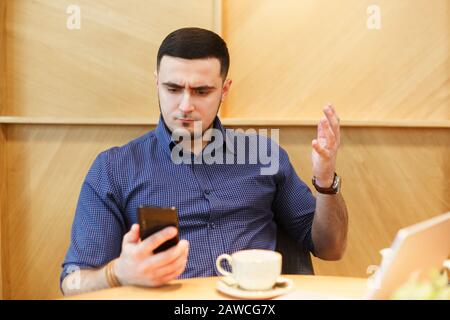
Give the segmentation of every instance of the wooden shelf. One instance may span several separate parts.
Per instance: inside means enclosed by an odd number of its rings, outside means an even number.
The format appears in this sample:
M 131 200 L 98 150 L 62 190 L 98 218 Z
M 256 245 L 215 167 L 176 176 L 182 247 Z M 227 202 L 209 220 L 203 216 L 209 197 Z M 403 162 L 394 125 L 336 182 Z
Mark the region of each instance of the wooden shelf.
M 436 121 L 425 121 L 403 120 L 341 120 L 341 127 L 403 127 L 446 128 L 450 128 L 450 120 Z M 262 119 L 251 119 L 230 118 L 226 119 L 222 119 L 222 122 L 227 125 L 254 126 L 283 126 L 287 127 L 315 126 L 318 124 L 319 119 L 314 120 L 312 119 L 303 120 L 289 119 L 272 119 L 268 120 Z
M 152 118 L 148 119 L 142 118 L 81 118 L 47 117 L 33 117 L 11 116 L 0 116 L 0 124 L 29 124 L 64 125 L 103 125 L 144 126 L 148 125 L 152 126 L 157 124 L 158 119 Z M 341 127 L 395 127 L 428 128 L 450 128 L 450 120 L 432 121 L 402 120 L 341 120 Z M 230 126 L 265 126 L 272 127 L 276 126 L 285 127 L 303 127 L 316 126 L 319 120 L 273 119 L 267 120 L 261 119 L 225 118 L 221 118 L 223 124 Z
M 60 125 L 156 125 L 159 119 L 132 118 L 89 118 L 85 117 L 81 118 L 73 117 L 50 117 L 8 116 L 0 116 L 0 123 L 9 124 L 37 124 Z

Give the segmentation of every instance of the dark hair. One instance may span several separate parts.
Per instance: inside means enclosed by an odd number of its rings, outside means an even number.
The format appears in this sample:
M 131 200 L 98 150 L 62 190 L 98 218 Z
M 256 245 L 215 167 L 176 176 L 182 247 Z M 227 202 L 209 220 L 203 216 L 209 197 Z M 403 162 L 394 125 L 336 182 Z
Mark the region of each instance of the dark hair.
M 213 32 L 205 29 L 190 27 L 176 30 L 169 34 L 162 42 L 157 55 L 157 70 L 159 70 L 161 60 L 164 56 L 168 56 L 189 59 L 216 58 L 220 61 L 221 68 L 220 73 L 221 77 L 225 79 L 228 72 L 230 61 L 228 50 L 225 41 L 220 36 Z

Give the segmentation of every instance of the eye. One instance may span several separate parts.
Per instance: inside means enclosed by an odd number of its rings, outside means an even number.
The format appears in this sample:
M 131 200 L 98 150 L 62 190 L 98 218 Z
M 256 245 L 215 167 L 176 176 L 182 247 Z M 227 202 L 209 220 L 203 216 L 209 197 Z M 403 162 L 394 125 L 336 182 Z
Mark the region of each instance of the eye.
M 171 87 L 167 88 L 167 90 L 171 93 L 175 93 L 179 91 L 179 89 L 173 88 L 169 88 Z
M 210 92 L 207 90 L 196 90 L 196 93 L 199 95 L 204 96 L 208 94 Z

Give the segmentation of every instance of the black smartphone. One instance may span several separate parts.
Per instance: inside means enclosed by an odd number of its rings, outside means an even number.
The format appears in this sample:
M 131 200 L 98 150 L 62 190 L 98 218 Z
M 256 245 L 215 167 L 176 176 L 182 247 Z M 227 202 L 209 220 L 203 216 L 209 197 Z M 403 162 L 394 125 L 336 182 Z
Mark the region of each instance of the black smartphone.
M 138 208 L 138 221 L 140 228 L 140 239 L 143 240 L 155 233 L 169 226 L 173 226 L 179 230 L 178 217 L 177 210 L 175 207 L 167 208 L 142 206 Z M 178 232 L 175 237 L 166 241 L 153 251 L 154 253 L 158 253 L 166 250 L 176 245 L 179 241 L 179 237 Z

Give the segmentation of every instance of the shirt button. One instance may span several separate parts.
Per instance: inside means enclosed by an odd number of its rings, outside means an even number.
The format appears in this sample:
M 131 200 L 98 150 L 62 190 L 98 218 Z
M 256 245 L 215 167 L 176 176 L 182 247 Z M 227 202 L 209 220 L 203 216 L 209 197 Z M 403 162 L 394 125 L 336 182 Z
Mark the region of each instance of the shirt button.
M 209 226 L 210 224 L 210 228 L 215 229 L 215 223 L 210 223 Z
M 205 195 L 208 195 L 212 192 L 208 189 L 204 190 Z

